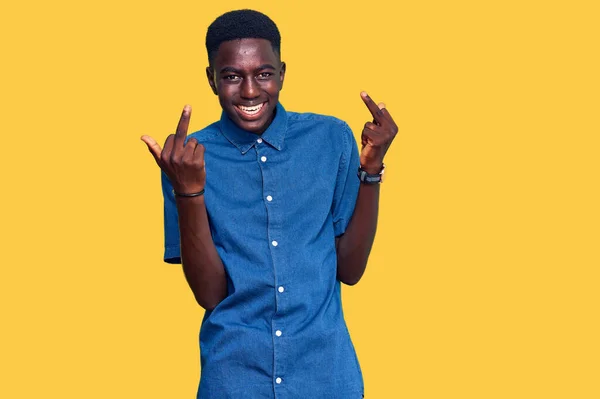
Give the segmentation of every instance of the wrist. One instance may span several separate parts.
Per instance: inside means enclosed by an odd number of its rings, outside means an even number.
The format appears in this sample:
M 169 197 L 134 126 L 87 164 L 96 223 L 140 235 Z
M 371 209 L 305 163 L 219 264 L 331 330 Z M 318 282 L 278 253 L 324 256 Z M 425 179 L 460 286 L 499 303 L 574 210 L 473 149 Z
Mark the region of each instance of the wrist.
M 174 192 L 175 196 L 184 197 L 194 197 L 198 196 L 203 195 L 205 190 L 203 188 L 201 191 L 193 192 L 188 192 L 182 193 L 178 192 Z
M 383 162 L 380 167 L 377 168 L 369 166 L 370 167 L 363 166 L 361 165 L 358 170 L 358 176 L 361 182 L 367 184 L 378 184 L 383 182 L 383 177 L 385 169 L 385 165 Z
M 205 192 L 205 189 L 201 189 L 195 188 L 197 189 L 187 189 L 177 190 L 173 189 L 172 192 L 175 198 L 191 198 L 203 196 Z
M 368 173 L 370 175 L 375 175 L 380 173 L 383 168 L 383 162 L 379 162 L 381 163 L 368 164 L 362 165 L 361 163 L 361 169 Z
M 186 197 L 177 195 L 175 195 L 175 203 L 178 210 L 194 208 L 201 207 L 205 207 L 205 199 L 204 195 Z

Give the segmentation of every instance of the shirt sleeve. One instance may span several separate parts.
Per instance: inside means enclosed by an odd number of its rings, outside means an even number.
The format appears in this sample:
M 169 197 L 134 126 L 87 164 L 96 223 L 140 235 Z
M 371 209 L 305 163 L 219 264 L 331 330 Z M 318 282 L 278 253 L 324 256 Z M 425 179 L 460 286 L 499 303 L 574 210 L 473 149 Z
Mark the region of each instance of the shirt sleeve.
M 161 181 L 164 204 L 164 260 L 166 263 L 179 264 L 181 263 L 180 250 L 180 241 L 178 219 L 178 215 L 172 186 L 168 178 L 165 173 L 161 171 Z
M 343 132 L 343 145 L 337 177 L 333 200 L 332 209 L 335 237 L 341 236 L 345 232 L 354 211 L 360 183 L 357 173 L 360 164 L 358 147 L 350 127 L 344 123 Z

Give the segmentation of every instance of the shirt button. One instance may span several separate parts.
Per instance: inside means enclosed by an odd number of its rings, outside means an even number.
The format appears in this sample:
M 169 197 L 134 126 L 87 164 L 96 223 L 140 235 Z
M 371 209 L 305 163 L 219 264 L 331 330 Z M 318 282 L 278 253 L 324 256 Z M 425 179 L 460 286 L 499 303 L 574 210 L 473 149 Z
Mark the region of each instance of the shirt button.
M 266 162 L 267 161 L 267 157 L 266 156 L 262 156 L 261 159 L 262 162 Z
M 278 244 L 278 242 L 274 240 L 273 242 L 272 240 L 272 244 L 275 248 Z
M 284 287 L 282 286 L 281 285 L 278 289 L 279 292 L 282 293 L 284 292 Z
M 267 201 L 271 202 L 273 198 L 272 199 L 272 195 L 271 197 L 270 195 L 266 197 Z
M 276 377 L 276 382 L 277 384 L 281 384 L 282 380 L 282 379 L 278 377 L 277 379 Z
M 263 142 L 262 138 L 258 138 L 257 141 L 259 144 Z
M 275 332 L 276 336 L 280 337 L 282 335 L 282 331 L 278 330 Z

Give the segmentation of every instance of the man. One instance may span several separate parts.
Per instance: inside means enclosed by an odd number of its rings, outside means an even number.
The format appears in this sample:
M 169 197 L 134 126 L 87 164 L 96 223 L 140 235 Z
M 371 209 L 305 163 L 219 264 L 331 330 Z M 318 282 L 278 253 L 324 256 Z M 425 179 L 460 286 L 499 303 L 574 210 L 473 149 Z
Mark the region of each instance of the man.
M 198 399 L 238 398 L 362 398 L 364 390 L 361 370 L 343 316 L 339 283 L 356 284 L 363 275 L 376 230 L 380 182 L 384 156 L 398 129 L 383 104 L 377 105 L 364 92 L 360 95 L 375 119 L 364 125 L 360 155 L 351 130 L 347 124 L 333 117 L 306 113 L 287 112 L 277 100 L 284 81 L 286 65 L 280 59 L 280 35 L 276 26 L 266 15 L 250 10 L 238 10 L 219 16 L 208 29 L 206 40 L 209 62 L 206 71 L 209 85 L 219 100 L 223 110 L 220 120 L 186 137 L 192 108 L 185 106 L 175 134 L 167 138 L 163 149 L 152 137 L 142 137 L 163 172 L 162 181 L 165 204 L 165 262 L 182 263 L 185 276 L 198 303 L 206 310 L 200 333 L 201 371 Z

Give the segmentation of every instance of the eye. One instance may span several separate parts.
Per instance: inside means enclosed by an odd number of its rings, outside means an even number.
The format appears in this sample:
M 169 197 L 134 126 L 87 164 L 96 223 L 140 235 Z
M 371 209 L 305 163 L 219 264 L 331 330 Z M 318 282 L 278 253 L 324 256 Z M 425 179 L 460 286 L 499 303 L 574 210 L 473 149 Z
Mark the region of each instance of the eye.
M 223 77 L 223 78 L 228 81 L 237 81 L 241 78 L 237 75 L 227 75 Z
M 266 80 L 270 78 L 274 74 L 271 72 L 263 72 L 258 75 L 258 79 L 262 80 Z

